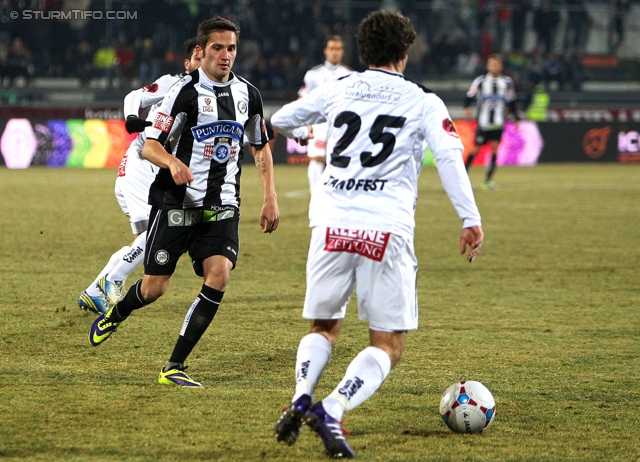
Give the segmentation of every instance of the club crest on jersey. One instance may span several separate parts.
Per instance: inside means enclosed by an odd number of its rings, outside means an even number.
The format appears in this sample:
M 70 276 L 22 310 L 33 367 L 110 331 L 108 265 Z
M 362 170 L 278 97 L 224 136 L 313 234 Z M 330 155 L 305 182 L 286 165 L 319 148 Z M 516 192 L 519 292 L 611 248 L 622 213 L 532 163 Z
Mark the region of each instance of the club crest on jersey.
M 215 143 L 212 150 L 211 158 L 217 162 L 224 163 L 228 161 L 231 156 L 232 151 L 232 147 L 230 138 L 221 137 L 215 139 Z M 205 148 L 205 157 L 207 157 L 206 152 Z
M 447 118 L 442 121 L 442 123 L 443 129 L 451 136 L 456 138 L 460 138 L 451 119 Z
M 239 101 L 237 105 L 238 112 L 239 111 L 241 114 L 245 114 L 247 111 L 247 105 L 245 101 Z

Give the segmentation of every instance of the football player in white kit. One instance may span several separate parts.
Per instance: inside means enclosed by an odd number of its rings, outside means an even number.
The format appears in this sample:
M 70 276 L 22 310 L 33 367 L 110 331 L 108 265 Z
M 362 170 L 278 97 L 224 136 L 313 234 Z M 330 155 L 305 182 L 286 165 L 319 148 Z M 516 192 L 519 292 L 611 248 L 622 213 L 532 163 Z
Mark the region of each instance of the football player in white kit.
M 303 86 L 299 89 L 298 96 L 303 97 L 319 86 L 325 83 L 346 75 L 353 71 L 341 64 L 344 54 L 344 45 L 341 36 L 334 35 L 328 37 L 325 42 L 324 54 L 326 59 L 324 63 L 314 67 L 305 73 Z M 326 164 L 326 151 L 327 129 L 326 122 L 313 125 L 309 125 L 301 143 L 307 145 L 307 154 L 309 159 L 308 172 L 308 178 L 311 192 L 321 176 Z
M 142 88 L 130 92 L 124 99 L 125 126 L 129 133 L 140 132 L 138 136 L 132 141 L 119 166 L 115 186 L 115 195 L 122 210 L 129 218 L 134 239 L 131 244 L 123 247 L 113 254 L 106 265 L 91 284 L 81 294 L 78 300 L 80 308 L 100 314 L 106 313 L 111 305 L 117 303 L 124 294 L 124 284 L 126 279 L 144 260 L 146 237 L 150 208 L 148 204 L 149 188 L 156 176 L 159 167 L 142 158 L 142 148 L 146 139 L 144 129 L 152 124 L 157 108 L 168 91 L 184 74 L 167 74 L 159 78 L 154 82 Z M 186 56 L 184 60 L 185 73 L 189 73 L 199 68 L 201 57 L 195 38 L 185 41 Z
M 320 436 L 330 457 L 354 457 L 339 424 L 343 415 L 371 397 L 400 359 L 408 331 L 418 329 L 418 311 L 416 292 L 417 263 L 413 243 L 418 186 L 417 182 L 427 145 L 432 149 L 443 186 L 462 222 L 459 250 L 471 263 L 479 252 L 483 239 L 481 220 L 462 158 L 463 146 L 442 100 L 425 88 L 404 78 L 402 73 L 407 63 L 407 51 L 417 36 L 409 20 L 397 12 L 377 11 L 368 15 L 359 26 L 357 41 L 360 60 L 369 68 L 318 88 L 305 97 L 283 107 L 272 116 L 272 126 L 288 137 L 301 137 L 301 126 L 328 121 L 327 166 L 311 197 L 309 216 L 312 234 L 307 264 L 307 283 L 303 317 L 311 320 L 310 333 L 303 337 L 298 347 L 295 370 L 296 386 L 292 401 L 275 425 L 276 440 L 294 444 L 304 422 Z M 328 362 L 344 321 L 346 306 L 355 287 L 357 291 L 359 318 L 369 320 L 370 345 L 355 357 L 331 394 L 314 404 L 314 390 Z

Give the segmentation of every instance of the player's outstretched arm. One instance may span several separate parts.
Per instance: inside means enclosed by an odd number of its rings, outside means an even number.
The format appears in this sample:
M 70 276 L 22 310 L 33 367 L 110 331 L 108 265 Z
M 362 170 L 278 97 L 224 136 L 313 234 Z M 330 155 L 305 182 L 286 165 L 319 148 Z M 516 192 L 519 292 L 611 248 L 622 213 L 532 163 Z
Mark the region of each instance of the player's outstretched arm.
M 176 185 L 190 184 L 193 180 L 193 175 L 190 169 L 181 161 L 167 152 L 161 144 L 161 143 L 153 139 L 146 139 L 142 152 L 142 157 L 160 168 L 170 169 L 172 177 Z
M 260 216 L 260 225 L 264 233 L 270 233 L 276 230 L 279 224 L 279 209 L 278 205 L 274 179 L 272 154 L 269 145 L 266 144 L 261 147 L 252 147 L 257 171 L 263 185 L 264 195 L 264 202 L 261 209 Z
M 466 257 L 470 264 L 478 254 L 482 245 L 484 234 L 481 226 L 471 226 L 473 227 L 463 228 L 460 237 L 460 254 L 463 255 L 467 252 L 467 246 L 470 250 Z

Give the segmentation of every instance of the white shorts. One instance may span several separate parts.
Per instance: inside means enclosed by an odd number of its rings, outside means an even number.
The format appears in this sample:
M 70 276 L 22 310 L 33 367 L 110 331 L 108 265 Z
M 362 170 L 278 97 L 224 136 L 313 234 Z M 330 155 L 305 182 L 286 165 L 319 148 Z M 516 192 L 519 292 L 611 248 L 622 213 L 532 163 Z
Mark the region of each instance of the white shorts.
M 125 175 L 121 176 L 116 179 L 115 190 L 116 197 L 122 210 L 129 218 L 133 234 L 140 234 L 146 230 L 148 225 L 149 215 L 151 207 L 148 203 L 149 189 L 151 184 L 155 178 L 155 172 L 153 166 L 148 162 L 141 159 L 138 151 L 133 142 L 127 152 L 127 160 L 125 166 Z
M 418 266 L 413 247 L 413 240 L 389 233 L 374 231 L 341 230 L 336 228 L 314 227 L 312 235 L 307 263 L 307 285 L 303 317 L 309 319 L 340 319 L 345 317 L 347 304 L 353 291 L 357 286 L 358 311 L 360 319 L 368 319 L 371 330 L 387 332 L 417 329 L 418 318 L 416 284 Z
M 126 201 L 124 195 L 124 189 L 125 177 L 118 176 L 115 182 L 115 195 L 118 202 L 124 214 L 128 217 L 129 213 Z
M 326 154 L 326 145 L 328 134 L 328 125 L 325 123 L 321 124 L 313 125 L 313 130 L 314 138 L 310 139 L 308 143 L 307 150 L 307 155 L 312 158 L 319 157 L 325 158 Z

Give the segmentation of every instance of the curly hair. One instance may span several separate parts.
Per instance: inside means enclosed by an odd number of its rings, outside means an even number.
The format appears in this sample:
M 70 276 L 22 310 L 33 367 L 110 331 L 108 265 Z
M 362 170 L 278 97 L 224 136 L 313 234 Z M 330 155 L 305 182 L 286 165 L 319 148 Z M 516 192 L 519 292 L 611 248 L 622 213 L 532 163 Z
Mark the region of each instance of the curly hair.
M 218 31 L 230 31 L 235 33 L 236 37 L 236 43 L 238 43 L 241 29 L 232 22 L 222 17 L 216 17 L 202 22 L 198 25 L 197 36 L 197 43 L 203 50 L 205 49 L 211 32 Z
M 357 35 L 357 44 L 360 61 L 367 66 L 381 66 L 399 62 L 407 53 L 409 48 L 416 38 L 416 33 L 408 18 L 399 13 L 385 10 L 379 10 L 369 14 L 360 24 Z

